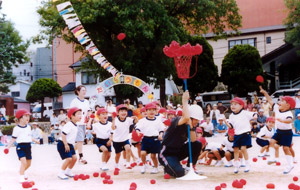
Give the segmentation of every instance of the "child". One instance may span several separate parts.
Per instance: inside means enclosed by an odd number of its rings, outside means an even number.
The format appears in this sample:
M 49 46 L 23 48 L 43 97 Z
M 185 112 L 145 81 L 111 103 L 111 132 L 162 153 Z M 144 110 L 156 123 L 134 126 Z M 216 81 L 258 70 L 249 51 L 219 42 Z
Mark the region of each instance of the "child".
M 73 170 L 72 169 L 76 163 L 77 159 L 74 147 L 75 141 L 77 135 L 78 129 L 76 125 L 77 122 L 81 121 L 82 114 L 81 109 L 80 109 L 76 107 L 71 107 L 73 108 L 70 108 L 67 115 L 70 120 L 70 121 L 66 123 L 63 127 L 61 137 L 60 137 L 57 145 L 57 149 L 59 153 L 62 160 L 66 160 L 62 163 L 61 171 L 58 175 L 59 178 L 63 180 L 67 180 L 69 176 L 70 177 L 74 177 L 74 175 L 71 170 Z
M 210 120 L 210 117 L 206 117 L 206 122 L 201 123 L 200 126 L 201 127 L 203 128 L 203 137 L 211 137 L 213 136 L 213 132 L 214 128 L 213 124 Z
M 115 158 L 115 168 L 119 168 L 119 161 L 121 154 L 121 153 L 124 149 L 126 153 L 126 169 L 131 169 L 130 163 L 131 151 L 129 140 L 129 130 L 131 125 L 136 123 L 136 117 L 132 117 L 132 118 L 127 117 L 128 113 L 128 109 L 126 105 L 122 104 L 118 106 L 117 107 L 117 111 L 118 117 L 113 118 L 112 127 L 114 131 L 113 138 L 113 146 L 115 150 L 116 155 Z
M 279 104 L 274 104 L 273 100 L 272 99 L 264 89 L 260 86 L 260 91 L 266 98 L 269 103 L 272 107 L 275 114 L 275 126 L 277 130 L 276 131 L 274 135 L 270 141 L 270 146 L 269 150 L 270 154 L 270 159 L 268 160 L 268 164 L 271 164 L 276 162 L 275 157 L 275 145 L 276 143 L 282 146 L 283 146 L 283 150 L 286 156 L 287 164 L 287 165 L 283 173 L 288 174 L 294 167 L 293 162 L 293 158 L 290 149 L 292 141 L 293 134 L 292 129 L 293 114 L 290 110 L 295 108 L 295 101 L 292 97 L 288 96 L 283 96 L 279 102 L 277 103 Z
M 272 138 L 274 134 L 274 133 L 273 129 L 275 125 L 275 121 L 274 117 L 268 117 L 266 120 L 266 126 L 262 128 L 260 132 L 257 135 L 256 141 L 258 145 L 262 147 L 258 156 L 261 157 L 267 156 L 269 151 L 269 142 Z M 276 152 L 275 153 L 277 159 L 279 156 L 279 146 L 277 145 L 275 145 L 275 148 Z M 264 153 L 265 151 L 265 155 Z
M 239 156 L 240 149 L 245 160 L 245 168 L 244 172 L 249 172 L 250 168 L 250 164 L 247 149 L 248 148 L 252 147 L 251 140 L 251 133 L 250 135 L 251 128 L 250 121 L 256 114 L 252 112 L 247 111 L 243 109 L 245 105 L 244 100 L 238 97 L 236 97 L 231 100 L 231 105 L 230 106 L 233 113 L 231 114 L 229 118 L 229 122 L 228 123 L 225 119 L 225 124 L 226 124 L 228 128 L 234 128 L 235 130 L 234 141 L 233 145 L 234 153 L 234 173 L 238 173 L 240 165 Z
M 96 113 L 100 121 L 96 123 L 92 124 L 93 131 L 96 133 L 96 144 L 99 149 L 99 152 L 103 152 L 102 157 L 102 165 L 100 169 L 104 171 L 108 170 L 107 163 L 109 161 L 111 154 L 112 131 L 111 127 L 112 125 L 112 123 L 108 121 L 108 111 L 104 108 L 100 108 Z
M 215 128 L 217 128 L 217 132 L 220 133 L 226 133 L 227 129 L 227 127 L 223 121 L 225 120 L 221 117 L 219 119 L 219 123 L 217 123 L 217 127 Z
M 31 142 L 34 141 L 35 143 L 39 143 L 39 141 L 34 140 L 31 135 L 31 128 L 28 124 L 30 120 L 30 112 L 25 109 L 20 109 L 16 111 L 15 118 L 17 119 L 18 125 L 14 127 L 12 135 L 12 138 L 8 144 L 7 147 L 8 151 L 15 141 L 16 142 L 17 142 L 16 152 L 21 163 L 19 174 L 20 174 L 20 183 L 22 183 L 26 181 L 28 177 L 26 176 L 25 172 L 31 165 L 32 156 L 31 153 Z
M 258 126 L 257 122 L 254 121 L 250 124 L 252 125 L 251 132 L 251 137 L 256 138 L 257 134 L 259 133 L 260 129 Z
M 164 130 L 165 127 L 161 120 L 155 117 L 156 111 L 156 105 L 152 103 L 148 103 L 145 107 L 147 113 L 147 117 L 140 120 L 137 124 L 136 130 L 138 134 L 142 133 L 144 136 L 142 140 L 141 154 L 141 158 L 144 165 L 142 167 L 141 172 L 143 175 L 146 171 L 147 167 L 146 158 L 147 154 L 151 153 L 151 158 L 153 162 L 154 166 L 153 171 L 152 169 L 151 174 L 155 174 L 158 173 L 158 162 L 156 154 L 160 153 L 160 149 L 162 137 Z
M 298 114 L 297 115 L 297 120 L 296 118 L 294 122 L 295 132 L 298 134 L 300 134 L 300 113 Z

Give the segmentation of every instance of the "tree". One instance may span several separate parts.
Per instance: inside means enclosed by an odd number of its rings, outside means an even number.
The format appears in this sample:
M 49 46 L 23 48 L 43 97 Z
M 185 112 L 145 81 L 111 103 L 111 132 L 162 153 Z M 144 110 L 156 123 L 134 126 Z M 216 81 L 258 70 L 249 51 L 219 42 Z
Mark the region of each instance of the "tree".
M 27 54 L 26 51 L 29 45 L 29 42 L 24 42 L 21 38 L 19 34 L 15 29 L 13 25 L 10 21 L 6 21 L 4 16 L 0 14 L 0 92 L 5 93 L 9 91 L 7 84 L 14 84 L 14 83 L 16 77 L 12 75 L 12 66 L 18 66 L 18 64 L 22 64 L 27 62 L 29 59 Z
M 26 100 L 30 102 L 37 102 L 37 101 L 41 103 L 41 117 L 43 120 L 44 104 L 44 98 L 47 97 L 53 98 L 62 95 L 62 89 L 57 82 L 52 79 L 46 78 L 42 78 L 37 80 L 31 85 L 31 86 L 28 91 L 26 96 Z
M 235 30 L 241 25 L 241 18 L 238 13 L 238 9 L 234 0 L 225 1 L 221 0 L 203 0 L 199 1 L 177 0 L 163 0 L 117 1 L 113 0 L 99 1 L 78 1 L 72 0 L 73 6 L 86 30 L 104 56 L 117 68 L 127 74 L 136 76 L 149 83 L 153 83 L 160 86 L 161 91 L 160 95 L 162 103 L 165 104 L 165 78 L 176 75 L 173 61 L 164 55 L 162 50 L 164 46 L 169 44 L 173 39 L 183 44 L 188 41 L 191 30 L 201 33 L 206 32 L 210 29 L 218 35 L 222 35 L 225 27 Z M 42 33 L 51 40 L 51 36 L 56 35 L 62 35 L 63 39 L 69 42 L 73 42 L 78 43 L 71 33 L 63 33 L 66 26 L 63 20 L 56 10 L 52 2 L 47 2 L 37 11 L 41 16 L 40 24 L 47 28 Z M 120 41 L 115 37 L 121 32 L 125 32 L 126 36 L 124 40 Z M 83 47 L 77 46 L 78 50 L 83 51 Z M 101 70 L 100 75 L 104 71 L 100 67 L 97 71 Z
M 285 40 L 290 43 L 294 45 L 296 47 L 300 48 L 300 1 L 298 0 L 285 0 L 285 3 L 288 9 L 290 10 L 287 18 L 286 21 L 287 30 Z M 297 52 L 300 53 L 300 51 Z
M 225 85 L 228 85 L 228 91 L 233 94 L 237 94 L 237 95 L 242 97 L 247 96 L 248 92 L 252 92 L 258 90 L 258 84 L 256 80 L 257 75 L 263 75 L 262 62 L 259 53 L 255 47 L 248 45 L 236 45 L 231 49 L 225 57 L 222 63 L 221 80 Z
M 197 62 L 197 71 L 196 75 L 192 78 L 188 80 L 187 85 L 188 83 L 188 89 L 191 94 L 191 97 L 195 97 L 196 94 L 202 92 L 208 91 L 208 92 L 213 90 L 217 84 L 218 80 L 218 69 L 216 65 L 214 64 L 213 55 L 213 49 L 211 46 L 204 37 L 196 36 L 190 36 L 190 40 L 189 41 L 191 45 L 196 45 L 197 43 L 203 46 L 203 53 L 198 56 L 194 56 L 192 60 L 190 71 L 190 75 L 194 75 L 196 66 L 195 67 L 196 60 Z M 181 80 L 176 80 L 176 84 L 179 85 L 183 85 L 183 81 L 180 79 Z

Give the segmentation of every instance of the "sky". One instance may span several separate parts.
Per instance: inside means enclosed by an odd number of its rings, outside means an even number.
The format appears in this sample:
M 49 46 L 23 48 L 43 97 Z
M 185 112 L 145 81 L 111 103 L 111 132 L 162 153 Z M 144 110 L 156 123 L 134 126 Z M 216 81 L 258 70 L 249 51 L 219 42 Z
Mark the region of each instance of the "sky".
M 37 12 L 36 14 L 37 7 L 41 4 L 42 0 L 2 0 L 2 8 L 1 12 L 6 15 L 6 19 L 12 21 L 14 24 L 14 26 L 19 33 L 23 40 L 26 40 L 38 34 L 41 29 L 38 22 L 39 20 L 39 16 Z M 45 47 L 47 43 L 35 45 L 34 44 L 30 45 L 29 50 L 36 50 L 37 47 Z

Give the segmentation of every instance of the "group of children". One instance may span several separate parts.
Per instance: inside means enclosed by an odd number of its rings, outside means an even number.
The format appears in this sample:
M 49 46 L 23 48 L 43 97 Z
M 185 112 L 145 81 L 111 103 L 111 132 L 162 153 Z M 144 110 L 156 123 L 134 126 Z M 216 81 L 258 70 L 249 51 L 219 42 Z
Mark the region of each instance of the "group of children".
M 161 149 L 161 142 L 168 127 L 176 115 L 174 110 L 168 111 L 164 109 L 161 110 L 157 103 L 153 102 L 148 104 L 140 110 L 142 117 L 128 117 L 128 109 L 126 105 L 122 104 L 117 107 L 117 112 L 112 114 L 112 122 L 108 121 L 108 111 L 104 108 L 97 109 L 96 116 L 91 118 L 91 129 L 95 134 L 96 138 L 95 143 L 102 154 L 102 164 L 100 168 L 104 171 L 110 169 L 107 164 L 110 159 L 113 145 L 115 153 L 115 168 L 120 168 L 119 163 L 122 151 L 124 153 L 126 161 L 125 167 L 131 170 L 130 160 L 132 156 L 131 144 L 136 146 L 138 150 L 138 154 L 142 162 L 141 173 L 144 174 L 147 169 L 147 161 L 146 157 L 149 153 L 153 165 L 152 174 L 158 173 L 158 160 L 157 155 Z M 227 161 L 224 167 L 230 167 L 234 166 L 234 173 L 238 173 L 241 166 L 244 167 L 244 172 L 250 172 L 250 163 L 247 149 L 252 146 L 251 131 L 250 121 L 258 116 L 256 113 L 244 110 L 244 101 L 240 98 L 236 97 L 231 100 L 231 107 L 232 113 L 227 120 L 222 120 L 228 129 L 221 146 L 216 148 L 209 147 L 203 136 L 203 129 L 199 127 L 196 128 L 197 138 L 202 144 L 202 154 L 200 154 L 199 159 L 206 157 L 217 160 L 217 166 L 221 165 L 223 156 Z M 272 164 L 276 162 L 279 155 L 279 146 L 283 146 L 283 150 L 287 161 L 287 165 L 283 173 L 288 174 L 293 168 L 293 160 L 291 147 L 293 134 L 292 129 L 293 114 L 290 110 L 295 107 L 295 101 L 289 96 L 282 97 L 278 104 L 274 104 L 266 91 L 261 88 L 261 92 L 267 99 L 272 106 L 276 117 L 267 117 L 266 126 L 262 127 L 256 138 L 257 144 L 262 147 L 260 151 L 260 156 L 271 155 L 267 164 Z M 74 146 L 78 132 L 77 124 L 82 120 L 82 109 L 75 107 L 71 107 L 68 112 L 69 121 L 63 126 L 60 138 L 57 145 L 57 149 L 62 160 L 64 160 L 58 177 L 62 179 L 67 179 L 74 176 L 72 169 L 76 163 L 77 158 Z M 31 128 L 29 124 L 30 114 L 27 110 L 21 110 L 16 111 L 16 118 L 19 124 L 13 129 L 12 139 L 6 148 L 9 149 L 15 141 L 18 143 L 16 150 L 21 163 L 20 172 L 21 177 L 20 182 L 25 181 L 27 177 L 25 171 L 30 167 L 31 161 L 31 143 L 34 139 L 31 138 Z M 131 126 L 135 127 L 131 130 Z

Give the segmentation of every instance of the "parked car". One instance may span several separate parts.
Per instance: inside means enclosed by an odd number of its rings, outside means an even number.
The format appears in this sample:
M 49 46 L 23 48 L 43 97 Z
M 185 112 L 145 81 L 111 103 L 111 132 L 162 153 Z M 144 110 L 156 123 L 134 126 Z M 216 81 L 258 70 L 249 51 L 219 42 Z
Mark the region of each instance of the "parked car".
M 274 103 L 277 103 L 280 97 L 284 96 L 288 96 L 295 97 L 295 94 L 300 91 L 300 88 L 295 88 L 291 89 L 287 89 L 275 91 L 271 96 L 272 99 Z
M 53 111 L 52 103 L 44 103 L 44 110 L 43 114 L 44 118 L 50 118 L 51 115 L 52 117 Z M 35 119 L 40 119 L 41 117 L 41 104 L 38 104 L 33 108 L 32 113 L 32 117 Z

